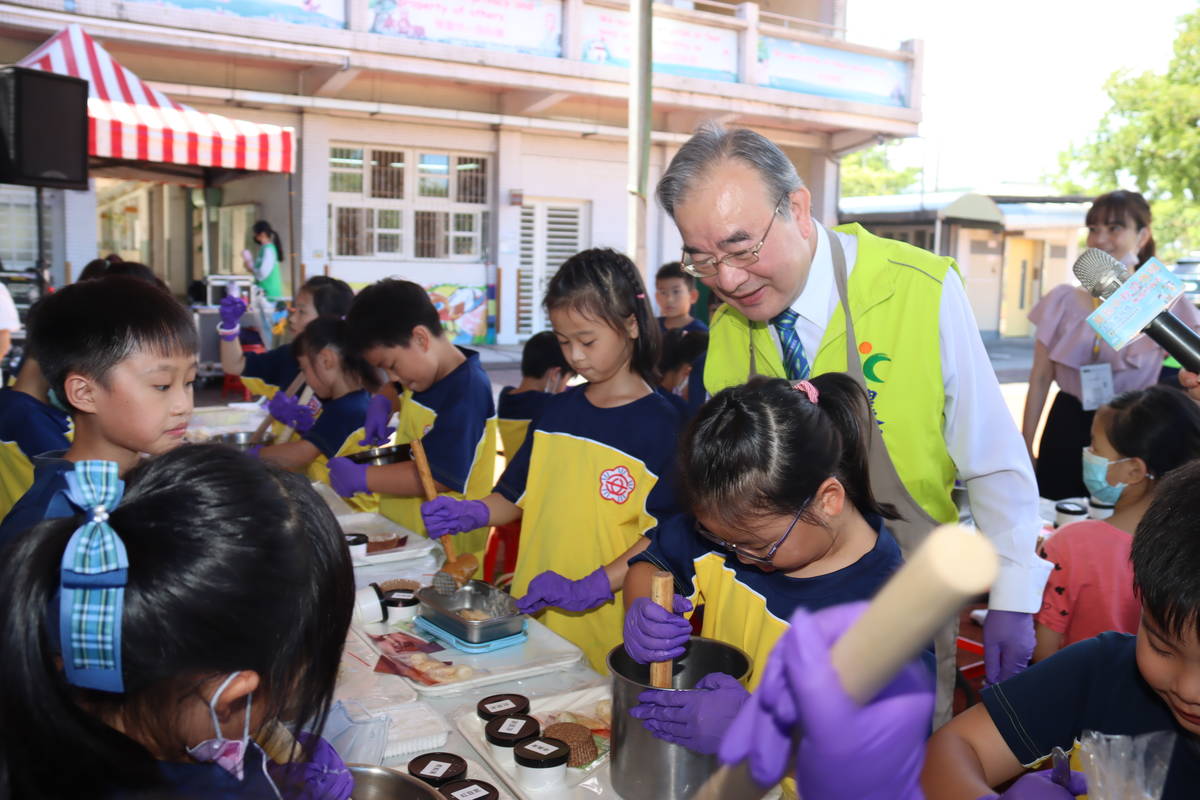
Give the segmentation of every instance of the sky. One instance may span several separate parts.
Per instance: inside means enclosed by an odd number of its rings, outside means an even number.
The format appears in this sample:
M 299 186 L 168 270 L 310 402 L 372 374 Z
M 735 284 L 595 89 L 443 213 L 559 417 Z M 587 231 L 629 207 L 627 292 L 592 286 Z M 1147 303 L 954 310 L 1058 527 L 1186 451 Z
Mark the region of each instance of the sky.
M 925 189 L 1003 190 L 1001 184 L 1031 184 L 1058 172 L 1058 153 L 1092 133 L 1109 105 L 1103 84 L 1115 70 L 1163 72 L 1171 56 L 1178 17 L 1197 8 L 1197 0 L 1009 0 L 988 3 L 976 0 L 847 0 L 847 40 L 891 49 L 910 37 L 924 40 L 923 115 L 919 138 L 906 140 L 897 151 L 894 164 L 925 166 Z

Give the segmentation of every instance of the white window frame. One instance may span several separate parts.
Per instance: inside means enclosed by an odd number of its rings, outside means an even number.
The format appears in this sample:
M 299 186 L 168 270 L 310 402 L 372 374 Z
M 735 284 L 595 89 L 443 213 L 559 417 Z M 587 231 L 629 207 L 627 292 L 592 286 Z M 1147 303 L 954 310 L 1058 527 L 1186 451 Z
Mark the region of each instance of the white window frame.
M 333 174 L 346 171 L 330 166 L 333 149 L 363 150 L 362 192 L 335 192 L 330 185 L 328 199 L 329 251 L 332 258 L 368 261 L 397 260 L 438 263 L 479 263 L 486 259 L 488 248 L 487 236 L 492 208 L 491 198 L 494 178 L 494 154 L 416 147 L 404 147 L 343 142 L 329 142 L 326 163 L 331 185 Z M 400 211 L 400 229 L 381 229 L 373 224 L 365 229 L 371 232 L 373 253 L 357 255 L 340 253 L 337 221 L 339 209 L 371 209 L 376 222 L 380 211 Z M 371 196 L 371 165 L 376 151 L 404 153 L 403 198 L 380 198 Z M 449 197 L 427 197 L 419 195 L 419 166 L 421 156 L 449 156 Z M 457 198 L 459 159 L 482 159 L 485 163 L 485 200 L 481 203 L 459 202 Z M 443 213 L 450 215 L 437 248 L 441 256 L 417 256 L 417 212 Z M 398 252 L 378 252 L 379 236 L 395 232 L 402 238 Z M 473 219 L 473 231 L 455 232 L 456 214 L 469 214 Z M 471 242 L 473 252 L 455 255 L 455 245 L 462 242 Z

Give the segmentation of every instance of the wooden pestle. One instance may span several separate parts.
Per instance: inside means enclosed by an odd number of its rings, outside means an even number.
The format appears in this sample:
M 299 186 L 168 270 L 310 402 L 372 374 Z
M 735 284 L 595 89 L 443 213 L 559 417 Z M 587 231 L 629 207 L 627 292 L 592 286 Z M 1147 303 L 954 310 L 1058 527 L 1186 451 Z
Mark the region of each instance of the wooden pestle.
M 993 545 L 981 534 L 957 525 L 945 525 L 935 529 L 913 555 L 877 594 L 863 614 L 831 648 L 831 662 L 846 692 L 859 703 L 867 703 L 932 639 L 937 631 L 971 598 L 988 590 L 995 579 L 999 564 Z M 722 767 L 692 796 L 693 800 L 758 800 L 769 791 L 751 781 L 743 764 Z
M 659 570 L 655 572 L 651 579 L 651 601 L 669 612 L 673 612 L 673 577 L 671 573 Z M 650 685 L 655 688 L 672 688 L 673 660 L 669 659 L 664 661 L 651 662 L 650 667 Z
M 269 412 L 266 417 L 259 426 L 252 437 L 251 442 L 255 444 L 264 443 L 264 438 L 274 419 Z M 302 373 L 297 375 L 290 385 L 284 390 L 286 395 L 293 397 L 304 383 L 304 378 Z
M 478 568 L 478 562 L 474 555 L 470 554 L 458 557 L 451 534 L 440 539 L 446 555 L 446 560 L 439 573 L 450 577 L 457 588 L 461 588 L 471 577 Z M 418 438 L 411 442 L 411 454 L 421 482 L 426 501 L 430 501 L 438 496 L 425 451 L 422 443 Z M 440 581 L 435 574 L 434 584 L 440 593 L 444 593 L 438 585 Z

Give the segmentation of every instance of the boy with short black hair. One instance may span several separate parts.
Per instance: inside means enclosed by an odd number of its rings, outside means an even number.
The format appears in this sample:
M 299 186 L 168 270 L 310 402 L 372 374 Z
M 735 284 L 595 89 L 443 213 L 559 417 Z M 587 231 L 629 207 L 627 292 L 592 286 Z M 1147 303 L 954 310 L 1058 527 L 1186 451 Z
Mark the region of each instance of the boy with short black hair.
M 521 364 L 522 380 L 517 387 L 507 386 L 500 390 L 497 408 L 498 426 L 506 461 L 511 461 L 524 440 L 530 423 L 540 412 L 549 398 L 567 387 L 567 381 L 574 375 L 563 356 L 561 347 L 551 331 L 542 331 L 531 337 L 523 347 Z
M 1045 758 L 1055 745 L 1069 750 L 1086 729 L 1110 735 L 1134 735 L 1167 729 L 1177 734 L 1162 800 L 1193 798 L 1200 783 L 1200 750 L 1196 744 L 1200 731 L 1200 538 L 1193 529 L 1200 516 L 1200 461 L 1194 461 L 1167 474 L 1134 534 L 1131 557 L 1136 591 L 1144 607 L 1137 636 L 1110 632 L 1076 643 L 1010 679 L 983 690 L 982 701 L 937 731 L 929 742 L 922 780 L 928 800 L 973 800 L 998 797 L 989 788 L 1004 783 Z M 1062 790 L 1064 800 L 1072 795 Z
M 658 319 L 663 332 L 680 329 L 690 332 L 697 331 L 707 331 L 708 327 L 705 323 L 692 317 L 689 310 L 699 300 L 699 293 L 695 285 L 695 278 L 684 270 L 679 262 L 670 262 L 663 265 L 656 274 L 656 300 L 662 315 Z
M 123 276 L 75 283 L 45 297 L 32 309 L 27 327 L 31 350 L 49 386 L 49 396 L 65 408 L 75 424 L 74 440 L 67 450 L 44 453 L 35 460 L 33 484 L 0 524 L 0 546 L 43 519 L 70 516 L 75 512 L 61 491 L 66 487 L 65 475 L 78 461 L 98 459 L 116 462 L 122 474 L 137 464 L 142 454 L 158 455 L 181 445 L 193 408 L 193 388 L 197 367 L 197 337 L 191 314 L 169 294 L 142 280 Z
M 405 443 L 421 439 L 439 492 L 457 498 L 477 499 L 491 493 L 496 449 L 496 417 L 490 382 L 480 363 L 478 352 L 455 346 L 445 335 L 438 312 L 424 288 L 408 280 L 384 279 L 360 291 L 347 316 L 350 349 L 362 354 L 373 367 L 384 370 L 403 386 L 396 442 Z M 331 486 L 345 498 L 364 491 L 381 494 L 380 512 L 411 531 L 426 533 L 419 508 L 425 497 L 415 465 L 411 460 L 382 466 L 360 465 L 342 457 L 329 460 Z M 481 556 L 486 543 L 486 528 L 459 534 L 459 551 Z

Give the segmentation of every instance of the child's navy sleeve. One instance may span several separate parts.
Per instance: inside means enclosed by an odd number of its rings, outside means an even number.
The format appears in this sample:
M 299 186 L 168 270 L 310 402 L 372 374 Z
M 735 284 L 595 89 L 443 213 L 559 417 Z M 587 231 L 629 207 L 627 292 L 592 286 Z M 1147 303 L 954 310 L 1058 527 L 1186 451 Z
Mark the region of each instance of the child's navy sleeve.
M 1075 643 L 1007 680 L 984 689 L 981 697 L 993 722 L 1011 751 L 1021 764 L 1028 766 L 1047 756 L 1056 745 L 1069 752 L 1084 728 L 1092 726 L 1103 713 L 1101 706 L 1114 701 L 1122 703 L 1121 692 L 1108 691 L 1124 682 L 1126 676 L 1115 674 L 1105 678 L 1106 670 L 1121 673 L 1137 669 L 1131 658 L 1121 658 L 1118 653 L 1122 647 L 1132 650 L 1135 638 L 1122 634 L 1103 635 Z M 1107 686 L 1110 677 L 1115 681 L 1112 687 Z
M 695 560 L 712 549 L 694 530 L 695 518 L 685 514 L 674 514 L 653 531 L 648 548 L 630 560 L 630 565 L 640 562 L 648 562 L 674 575 L 676 592 L 690 598 L 696 593 L 695 580 Z
M 311 442 L 327 458 L 332 459 L 337 455 L 348 436 L 363 425 L 363 418 L 353 419 L 344 409 L 327 407 L 317 418 L 312 428 L 302 436 L 302 439 Z
M 256 378 L 270 385 L 286 389 L 299 373 L 299 364 L 293 353 L 292 345 L 284 345 L 263 353 L 245 353 L 245 364 L 242 374 L 247 377 Z
M 513 458 L 507 465 L 494 490 L 510 502 L 516 504 L 524 493 L 528 476 L 529 466 L 536 428 L 536 422 L 529 425 L 524 441 Z
M 456 492 L 465 492 L 480 441 L 484 434 L 487 419 L 491 414 L 491 410 L 483 408 L 464 397 L 461 402 L 438 411 L 433 427 L 422 439 L 429 461 L 431 472 L 436 481 Z M 494 454 L 483 453 L 482 457 L 489 457 Z

